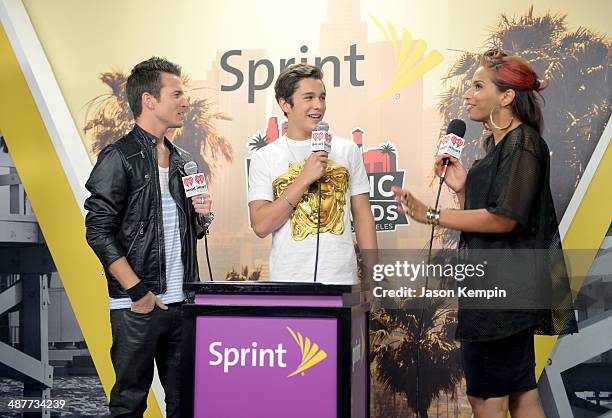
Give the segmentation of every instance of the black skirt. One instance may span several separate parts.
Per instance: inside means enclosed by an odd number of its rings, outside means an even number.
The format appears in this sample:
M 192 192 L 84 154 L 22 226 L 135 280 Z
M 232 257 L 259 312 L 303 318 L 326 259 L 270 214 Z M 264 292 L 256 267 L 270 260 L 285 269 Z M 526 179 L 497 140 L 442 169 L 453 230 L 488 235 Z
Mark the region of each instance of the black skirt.
M 467 388 L 467 395 L 484 399 L 496 397 L 501 397 L 537 388 L 535 373 L 534 334 L 531 328 L 507 337 L 495 340 L 474 342 L 466 341 L 461 342 L 461 353 Z

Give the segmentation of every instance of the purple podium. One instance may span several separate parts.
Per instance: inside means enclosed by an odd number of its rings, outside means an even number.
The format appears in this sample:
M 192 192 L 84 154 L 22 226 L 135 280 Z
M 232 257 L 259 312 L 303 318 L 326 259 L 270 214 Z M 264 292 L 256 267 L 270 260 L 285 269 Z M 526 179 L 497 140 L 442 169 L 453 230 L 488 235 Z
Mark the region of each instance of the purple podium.
M 369 355 L 368 321 L 369 301 L 359 285 L 325 285 L 317 283 L 241 282 L 207 282 L 188 284 L 188 289 L 195 292 L 195 303 L 184 305 L 182 368 L 182 417 L 206 418 L 369 418 Z

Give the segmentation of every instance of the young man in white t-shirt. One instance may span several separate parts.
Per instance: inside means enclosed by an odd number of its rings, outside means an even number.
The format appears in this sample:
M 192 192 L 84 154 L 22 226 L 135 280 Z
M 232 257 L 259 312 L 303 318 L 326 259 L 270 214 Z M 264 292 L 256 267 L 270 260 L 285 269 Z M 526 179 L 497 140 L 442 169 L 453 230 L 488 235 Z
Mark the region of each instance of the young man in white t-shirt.
M 273 235 L 270 263 L 270 280 L 275 281 L 309 282 L 314 280 L 317 234 L 319 228 L 319 253 L 317 265 L 317 283 L 352 284 L 358 282 L 357 263 L 352 239 L 351 214 L 359 250 L 375 250 L 377 246 L 375 226 L 368 198 L 370 188 L 361 153 L 354 142 L 333 136 L 330 155 L 323 151 L 312 153 L 310 149 L 311 134 L 326 112 L 326 93 L 321 70 L 311 65 L 295 64 L 285 69 L 279 76 L 275 86 L 276 100 L 288 119 L 286 135 L 259 150 L 253 155 L 249 170 L 249 203 L 251 223 L 256 234 L 262 238 Z M 320 222 L 318 229 L 319 185 L 319 179 L 321 186 Z

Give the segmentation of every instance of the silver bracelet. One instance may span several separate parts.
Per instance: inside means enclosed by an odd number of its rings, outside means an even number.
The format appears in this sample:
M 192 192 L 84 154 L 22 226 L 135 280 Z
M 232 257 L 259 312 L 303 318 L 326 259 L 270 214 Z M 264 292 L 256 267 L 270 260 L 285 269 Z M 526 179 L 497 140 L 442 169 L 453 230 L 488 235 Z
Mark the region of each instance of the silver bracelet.
M 202 225 L 203 228 L 207 230 L 212 223 L 215 217 L 213 212 L 211 212 L 206 216 L 204 218 L 204 225 Z
M 296 208 L 296 206 L 289 201 L 286 195 L 287 194 L 283 194 L 284 199 L 289 205 L 292 209 L 293 210 L 297 209 Z
M 426 224 L 431 225 L 439 225 L 440 214 L 440 210 L 435 210 L 431 208 L 428 208 L 426 212 Z

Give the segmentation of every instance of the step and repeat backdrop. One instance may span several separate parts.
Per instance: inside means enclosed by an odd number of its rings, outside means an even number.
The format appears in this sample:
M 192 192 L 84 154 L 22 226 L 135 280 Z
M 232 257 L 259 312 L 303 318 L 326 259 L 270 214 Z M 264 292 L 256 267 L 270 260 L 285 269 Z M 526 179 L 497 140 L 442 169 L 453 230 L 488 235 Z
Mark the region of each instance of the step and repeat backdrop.
M 461 159 L 467 167 L 482 156 L 483 125 L 469 121 L 462 97 L 484 51 L 493 46 L 524 57 L 550 85 L 543 91 L 545 128 L 543 136 L 551 150 L 551 186 L 566 246 L 591 249 L 593 260 L 610 224 L 600 207 L 610 207 L 609 191 L 594 197 L 588 186 L 601 187 L 606 151 L 610 133 L 605 130 L 611 114 L 609 77 L 612 42 L 608 33 L 611 8 L 607 1 L 554 1 L 498 3 L 488 1 L 454 2 L 328 0 L 243 2 L 239 0 L 163 2 L 159 1 L 49 2 L 9 2 L 3 7 L 3 58 L 3 86 L 0 126 L 35 211 L 106 391 L 114 380 L 107 353 L 110 345 L 105 284 L 100 268 L 84 242 L 83 213 L 84 183 L 100 150 L 129 131 L 133 123 L 125 94 L 125 82 L 133 65 L 152 56 L 164 57 L 182 66 L 189 102 L 184 127 L 169 133 L 174 142 L 190 152 L 207 179 L 216 216 L 208 242 L 214 280 L 267 280 L 270 238 L 259 239 L 250 228 L 247 201 L 247 176 L 252 153 L 281 138 L 286 129 L 286 119 L 274 99 L 273 82 L 285 66 L 302 61 L 322 67 L 327 91 L 327 120 L 333 135 L 353 140 L 361 150 L 371 185 L 369 197 L 381 249 L 424 249 L 429 239 L 429 228 L 409 221 L 398 209 L 391 186 L 409 187 L 422 201 L 433 204 L 436 183 L 432 171 L 433 157 L 449 121 L 457 117 L 467 122 L 466 146 Z M 403 335 L 410 342 L 409 319 L 379 311 L 375 315 L 379 334 L 372 334 L 372 416 L 408 416 L 415 409 L 409 343 L 380 340 L 382 335 Z M 433 378 L 426 388 L 430 416 L 470 416 L 453 328 L 454 315 L 443 315 L 445 324 L 432 326 L 433 342 L 428 347 Z M 552 377 L 544 373 L 540 384 L 550 389 L 541 392 L 548 409 L 569 405 L 567 381 L 555 386 L 564 370 Z M 538 376 L 554 352 L 555 338 L 537 340 Z M 435 238 L 435 247 L 454 248 L 458 235 L 444 231 Z M 199 247 L 200 279 L 209 281 L 203 246 Z M 452 194 L 443 189 L 442 207 L 457 206 Z M 33 154 L 45 164 L 36 168 Z

